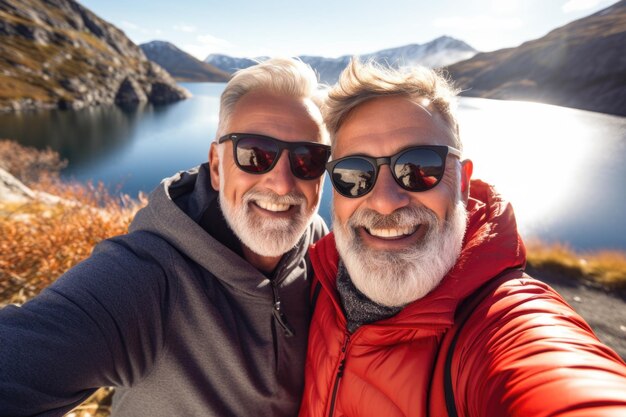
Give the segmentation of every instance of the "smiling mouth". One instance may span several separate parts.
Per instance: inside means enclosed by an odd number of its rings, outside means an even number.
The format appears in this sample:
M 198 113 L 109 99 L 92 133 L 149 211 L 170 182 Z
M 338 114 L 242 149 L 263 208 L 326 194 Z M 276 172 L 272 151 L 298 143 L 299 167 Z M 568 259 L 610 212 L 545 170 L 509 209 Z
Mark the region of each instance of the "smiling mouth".
M 287 204 L 282 204 L 272 203 L 262 200 L 256 200 L 254 203 L 259 207 L 265 210 L 273 212 L 284 212 L 289 210 L 292 206 Z
M 406 227 L 398 228 L 392 228 L 374 229 L 364 228 L 367 233 L 372 236 L 377 238 L 388 239 L 394 239 L 403 238 L 412 235 L 419 229 L 420 225 L 415 226 Z

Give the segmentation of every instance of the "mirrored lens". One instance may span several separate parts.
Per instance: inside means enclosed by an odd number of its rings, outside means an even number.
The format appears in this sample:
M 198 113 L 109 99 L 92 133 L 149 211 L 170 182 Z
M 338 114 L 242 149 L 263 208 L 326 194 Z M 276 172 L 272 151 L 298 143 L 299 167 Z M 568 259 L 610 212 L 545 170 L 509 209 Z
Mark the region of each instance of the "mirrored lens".
M 325 164 L 328 159 L 328 152 L 327 148 L 318 146 L 312 146 L 302 145 L 291 150 L 290 155 L 291 164 L 294 175 L 303 179 L 312 179 L 320 177 L 324 173 Z
M 422 191 L 427 190 L 433 187 L 439 182 L 443 175 L 444 169 L 444 164 L 441 156 L 434 151 L 429 149 L 413 149 L 405 152 L 399 156 L 393 168 L 395 176 L 401 186 L 410 191 Z
M 273 164 L 279 151 L 277 144 L 267 139 L 260 137 L 255 137 L 251 136 L 242 138 L 237 142 L 236 153 L 237 161 L 241 169 L 253 173 L 259 173 L 266 172 Z
M 350 197 L 356 197 L 367 193 L 373 185 L 375 174 L 375 168 L 369 161 L 357 157 L 353 157 L 342 160 L 335 165 L 331 175 L 333 184 L 336 190 L 342 195 Z

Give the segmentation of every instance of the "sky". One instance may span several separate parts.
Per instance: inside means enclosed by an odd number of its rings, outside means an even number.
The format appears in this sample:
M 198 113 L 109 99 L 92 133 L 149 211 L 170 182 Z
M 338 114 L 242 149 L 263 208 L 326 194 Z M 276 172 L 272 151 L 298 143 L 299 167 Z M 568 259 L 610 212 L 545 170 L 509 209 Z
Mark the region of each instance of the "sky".
M 314 55 L 329 57 L 362 54 L 409 44 L 423 44 L 445 34 L 464 41 L 476 49 L 485 52 L 508 47 L 514 47 L 526 41 L 541 37 L 553 29 L 614 4 L 615 0 L 390 0 L 384 2 L 371 0 L 317 0 L 305 2 L 290 0 L 143 0 L 79 0 L 77 1 L 122 30 L 136 44 L 157 40 L 167 41 L 202 60 L 213 52 L 238 57 Z

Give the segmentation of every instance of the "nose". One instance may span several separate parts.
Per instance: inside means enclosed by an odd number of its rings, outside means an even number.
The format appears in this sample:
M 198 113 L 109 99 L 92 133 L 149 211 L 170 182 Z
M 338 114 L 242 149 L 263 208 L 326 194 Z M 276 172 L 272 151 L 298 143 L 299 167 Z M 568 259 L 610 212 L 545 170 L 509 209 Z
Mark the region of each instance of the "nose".
M 296 179 L 292 174 L 288 155 L 286 150 L 283 150 L 278 157 L 279 158 L 274 167 L 271 171 L 264 175 L 264 183 L 265 187 L 280 195 L 284 195 L 294 190 L 296 186 Z
M 384 165 L 380 169 L 376 183 L 371 192 L 367 194 L 367 204 L 374 210 L 383 215 L 389 215 L 399 208 L 404 207 L 410 204 L 410 197 L 407 190 L 400 187 L 394 179 L 388 165 Z

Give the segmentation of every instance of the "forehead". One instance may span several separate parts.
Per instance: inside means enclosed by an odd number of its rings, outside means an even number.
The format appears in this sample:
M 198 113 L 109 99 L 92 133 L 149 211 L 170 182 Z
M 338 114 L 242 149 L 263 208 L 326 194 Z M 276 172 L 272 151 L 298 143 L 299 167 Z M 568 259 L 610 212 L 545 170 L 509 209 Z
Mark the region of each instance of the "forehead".
M 232 133 L 254 133 L 268 135 L 282 140 L 291 141 L 303 140 L 312 141 L 322 141 L 321 116 L 320 111 L 310 99 L 277 95 L 267 92 L 259 91 L 246 94 L 238 101 L 234 108 L 228 123 L 228 131 Z
M 391 155 L 404 148 L 415 145 L 454 145 L 454 134 L 439 114 L 430 108 L 424 107 L 405 97 L 394 97 L 375 98 L 358 106 L 352 110 L 337 132 L 334 145 L 333 154 L 335 158 L 358 153 L 374 156 L 386 156 Z

